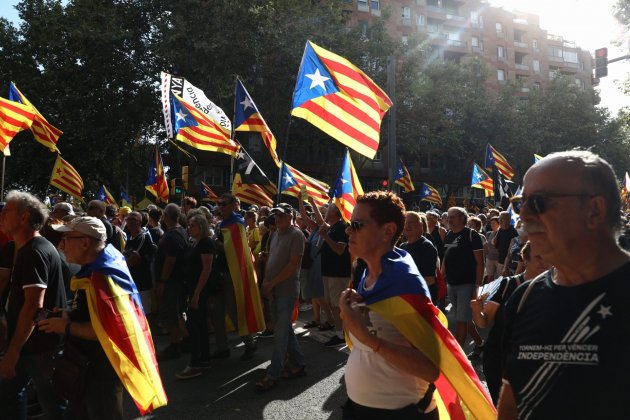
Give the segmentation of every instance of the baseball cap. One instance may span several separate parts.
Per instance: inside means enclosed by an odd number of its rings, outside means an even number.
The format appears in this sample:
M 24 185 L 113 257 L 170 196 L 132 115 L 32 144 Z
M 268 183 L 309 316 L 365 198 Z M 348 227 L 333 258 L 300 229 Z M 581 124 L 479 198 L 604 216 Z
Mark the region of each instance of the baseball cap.
M 287 203 L 279 203 L 276 207 L 272 208 L 270 214 L 275 214 L 279 213 L 284 214 L 293 214 L 293 208 Z
M 61 225 L 52 225 L 53 229 L 60 232 L 79 232 L 87 236 L 104 241 L 108 240 L 105 227 L 102 221 L 94 217 L 85 216 L 83 217 L 77 217 L 71 220 L 69 223 Z
M 69 215 L 75 215 L 75 213 L 71 204 L 66 202 L 61 202 L 56 204 L 53 208 L 53 212 L 59 210 L 64 211 Z

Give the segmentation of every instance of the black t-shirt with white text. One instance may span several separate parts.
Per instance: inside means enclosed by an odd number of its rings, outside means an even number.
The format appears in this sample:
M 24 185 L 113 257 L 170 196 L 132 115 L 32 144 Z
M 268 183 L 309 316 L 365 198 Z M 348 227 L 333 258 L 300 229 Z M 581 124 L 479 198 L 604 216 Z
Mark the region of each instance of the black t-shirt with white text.
M 630 308 L 628 301 L 630 295 L 630 261 L 616 270 L 600 279 L 572 287 L 560 286 L 552 281 L 552 270 L 535 280 L 519 311 L 518 306 L 528 286 L 524 284 L 517 289 L 507 303 L 506 314 L 505 347 L 507 351 L 504 376 L 510 383 L 515 396 L 520 418 L 543 419 L 557 418 L 576 419 L 617 418 L 630 418 L 630 407 L 627 396 L 630 385 Z
M 477 232 L 465 227 L 462 231 L 456 233 L 448 231 L 445 238 L 445 246 L 444 261 L 446 272 L 446 279 L 447 283 L 452 285 L 475 284 L 476 280 L 476 262 L 473 251 L 483 250 L 483 244 L 480 236 Z
M 43 308 L 53 311 L 55 307 L 63 309 L 66 305 L 66 297 L 63 280 L 61 259 L 55 247 L 46 239 L 40 236 L 36 236 L 27 243 L 18 249 L 12 271 L 7 316 L 9 336 L 12 336 L 15 331 L 20 311 L 25 302 L 25 290 L 29 288 L 38 288 L 45 289 L 43 304 Z M 56 334 L 46 334 L 35 328 L 22 349 L 24 354 L 42 353 L 52 351 L 59 343 L 60 337 Z

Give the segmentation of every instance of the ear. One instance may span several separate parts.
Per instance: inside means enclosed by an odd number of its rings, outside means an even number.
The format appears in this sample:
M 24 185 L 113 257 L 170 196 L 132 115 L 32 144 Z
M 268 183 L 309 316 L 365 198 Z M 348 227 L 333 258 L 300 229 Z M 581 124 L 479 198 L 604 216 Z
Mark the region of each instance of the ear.
M 397 227 L 395 223 L 393 222 L 388 222 L 383 225 L 384 231 L 386 235 L 389 239 L 391 242 L 391 238 L 393 238 L 396 233 Z
M 587 218 L 586 227 L 593 229 L 606 224 L 607 208 L 608 207 L 604 197 L 600 195 L 589 198 L 587 206 Z

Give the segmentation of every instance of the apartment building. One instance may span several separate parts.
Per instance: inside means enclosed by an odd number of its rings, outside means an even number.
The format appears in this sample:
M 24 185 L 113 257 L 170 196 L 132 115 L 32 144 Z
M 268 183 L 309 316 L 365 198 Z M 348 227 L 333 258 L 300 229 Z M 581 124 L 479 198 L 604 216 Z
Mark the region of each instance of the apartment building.
M 576 84 L 582 88 L 592 85 L 592 73 L 593 67 L 591 54 L 559 35 L 552 34 L 540 27 L 539 16 L 532 14 L 512 11 L 490 6 L 487 1 L 477 0 L 344 0 L 344 8 L 350 15 L 349 25 L 360 27 L 367 36 L 371 22 L 387 8 L 391 14 L 387 27 L 391 36 L 398 37 L 404 42 L 412 35 L 420 33 L 426 35 L 434 56 L 460 63 L 475 57 L 482 59 L 491 71 L 487 84 L 488 88 L 495 90 L 509 80 L 520 80 L 524 94 L 551 81 L 555 73 L 565 74 L 574 79 Z

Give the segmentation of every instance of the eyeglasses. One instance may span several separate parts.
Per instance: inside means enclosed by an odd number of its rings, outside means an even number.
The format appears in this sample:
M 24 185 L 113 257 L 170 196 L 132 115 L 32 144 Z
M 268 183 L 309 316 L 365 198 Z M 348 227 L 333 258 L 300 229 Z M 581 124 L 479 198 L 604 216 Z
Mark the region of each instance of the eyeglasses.
M 593 197 L 597 196 L 593 194 L 575 193 L 536 193 L 536 194 L 517 196 L 511 198 L 512 208 L 516 214 L 520 214 L 524 206 L 526 205 L 530 211 L 537 215 L 543 214 L 547 209 L 549 200 L 553 198 L 580 197 Z

